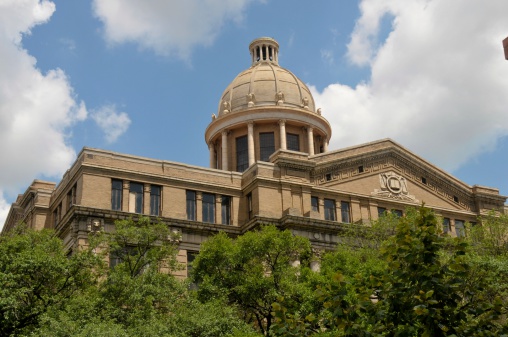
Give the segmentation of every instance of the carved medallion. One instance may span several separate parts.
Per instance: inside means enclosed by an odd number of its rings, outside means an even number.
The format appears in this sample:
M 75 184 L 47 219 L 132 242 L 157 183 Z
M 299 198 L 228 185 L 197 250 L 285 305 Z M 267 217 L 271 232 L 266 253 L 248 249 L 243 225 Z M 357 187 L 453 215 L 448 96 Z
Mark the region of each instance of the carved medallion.
M 414 196 L 408 194 L 407 182 L 405 178 L 393 172 L 387 172 L 379 174 L 380 185 L 381 189 L 375 189 L 371 194 L 375 196 L 385 197 L 388 198 L 418 202 Z

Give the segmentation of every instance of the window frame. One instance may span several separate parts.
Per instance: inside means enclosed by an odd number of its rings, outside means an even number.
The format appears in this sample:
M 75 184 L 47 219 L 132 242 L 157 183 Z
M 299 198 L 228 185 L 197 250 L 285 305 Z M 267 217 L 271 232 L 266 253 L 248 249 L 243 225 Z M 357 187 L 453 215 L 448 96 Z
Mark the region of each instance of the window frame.
M 243 136 L 240 136 L 235 139 L 236 151 L 236 171 L 239 172 L 243 172 L 248 169 L 249 165 L 248 158 L 248 142 L 247 135 Z
M 194 221 L 196 221 L 197 214 L 196 199 L 197 194 L 196 191 L 190 190 L 186 190 L 186 208 L 187 220 Z
M 336 221 L 337 217 L 336 216 L 336 209 L 335 200 L 333 199 L 329 199 L 325 198 L 324 201 L 324 219 L 330 221 Z
M 249 220 L 253 218 L 253 210 L 252 197 L 252 193 L 248 193 L 246 197 L 247 198 L 247 202 L 248 218 Z
M 111 209 L 114 210 L 118 211 L 122 211 L 123 191 L 123 181 L 118 179 L 112 179 L 111 196 Z M 119 188 L 115 188 L 116 182 L 119 186 Z
M 465 229 L 465 222 L 464 220 L 456 219 L 454 220 L 455 228 L 455 233 L 457 237 L 464 237 L 466 236 Z M 456 226 L 459 224 L 460 224 L 460 226 Z
M 259 141 L 260 161 L 268 162 L 269 161 L 269 157 L 275 152 L 275 137 L 274 132 L 262 132 L 264 133 L 259 133 Z M 269 144 L 266 143 L 271 143 Z
M 300 152 L 299 134 L 287 133 L 286 133 L 286 143 L 287 149 L 293 151 Z
M 209 193 L 202 193 L 202 222 L 205 223 L 215 223 L 215 206 L 216 198 L 215 194 Z
M 162 186 L 156 185 L 150 185 L 150 215 L 153 216 L 160 216 L 161 210 L 161 208 Z
M 451 232 L 451 219 L 447 217 L 443 217 L 443 233 L 447 234 L 447 233 Z
M 346 201 L 342 201 L 340 202 L 341 212 L 341 222 L 344 223 L 351 223 L 351 214 L 350 203 Z
M 144 184 L 142 183 L 134 182 L 130 182 L 129 185 L 129 202 L 132 200 L 130 195 L 134 195 L 134 207 L 130 207 L 133 205 L 129 205 L 129 211 L 138 214 L 143 214 L 144 194 Z
M 226 225 L 231 225 L 231 202 L 232 198 L 229 196 L 222 195 L 224 196 L 221 196 L 221 224 Z
M 315 196 L 311 196 L 311 210 L 319 213 L 319 198 Z

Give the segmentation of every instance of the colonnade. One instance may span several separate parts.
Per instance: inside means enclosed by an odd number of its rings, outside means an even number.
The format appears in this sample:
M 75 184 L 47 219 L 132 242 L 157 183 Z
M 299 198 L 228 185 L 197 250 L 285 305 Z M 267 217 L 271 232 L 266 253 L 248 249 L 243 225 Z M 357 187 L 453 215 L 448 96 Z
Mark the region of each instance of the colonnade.
M 247 125 L 247 136 L 248 158 L 248 163 L 249 167 L 255 163 L 255 153 L 254 130 L 254 122 L 249 122 Z M 229 130 L 223 130 L 221 134 L 221 169 L 225 170 L 229 170 L 228 154 L 229 150 L 228 137 Z M 280 143 L 279 149 L 283 150 L 287 150 L 286 124 L 286 120 L 278 120 L 279 130 L 279 137 Z M 306 127 L 308 144 L 307 145 L 309 155 L 315 155 L 314 146 L 314 128 L 309 125 Z M 217 157 L 215 145 L 212 142 L 208 144 L 210 155 L 209 153 L 210 167 L 213 168 L 217 168 Z M 328 152 L 328 139 L 323 139 L 323 152 Z

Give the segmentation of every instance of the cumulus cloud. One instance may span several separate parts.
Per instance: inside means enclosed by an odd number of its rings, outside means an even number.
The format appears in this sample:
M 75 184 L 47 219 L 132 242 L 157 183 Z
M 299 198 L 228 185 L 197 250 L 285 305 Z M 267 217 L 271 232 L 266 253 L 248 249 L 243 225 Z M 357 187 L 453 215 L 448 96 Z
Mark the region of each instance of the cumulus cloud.
M 87 116 L 87 111 L 83 102 L 78 102 L 63 70 L 55 69 L 43 74 L 36 66 L 36 60 L 23 49 L 21 43 L 23 34 L 29 34 L 32 28 L 49 20 L 55 9 L 55 5 L 51 1 L 25 0 L 5 0 L 0 3 L 0 65 L 0 158 L 0 213 L 0 227 L 4 224 L 7 206 L 6 200 L 38 175 L 60 176 L 75 158 L 75 152 L 66 140 L 68 128 L 77 122 L 84 120 Z
M 91 114 L 91 117 L 97 124 L 103 132 L 108 143 L 116 142 L 117 138 L 127 131 L 128 128 L 131 123 L 131 121 L 126 112 L 118 112 L 115 105 L 105 105 L 95 111 Z
M 322 91 L 312 88 L 317 104 L 323 108 L 323 115 L 332 123 L 333 135 L 330 148 L 339 148 L 377 139 L 389 137 L 434 163 L 452 171 L 483 151 L 493 150 L 498 140 L 508 134 L 508 65 L 503 57 L 501 40 L 508 34 L 508 2 L 504 0 L 491 0 L 488 6 L 479 1 L 447 0 L 363 0 L 360 5 L 361 15 L 351 36 L 347 56 L 353 64 L 371 67 L 371 78 L 353 88 L 339 83 L 331 84 Z M 387 15 L 393 19 L 392 28 L 385 40 L 379 41 L 381 20 Z
M 219 1 L 197 0 L 174 1 L 160 0 L 145 1 L 131 0 L 93 0 L 94 13 L 104 24 L 104 31 L 106 39 L 113 43 L 133 42 L 144 48 L 152 49 L 157 53 L 163 55 L 175 54 L 184 59 L 188 57 L 192 48 L 197 45 L 209 45 L 213 42 L 225 21 L 241 21 L 243 12 L 247 5 L 256 0 L 227 0 Z

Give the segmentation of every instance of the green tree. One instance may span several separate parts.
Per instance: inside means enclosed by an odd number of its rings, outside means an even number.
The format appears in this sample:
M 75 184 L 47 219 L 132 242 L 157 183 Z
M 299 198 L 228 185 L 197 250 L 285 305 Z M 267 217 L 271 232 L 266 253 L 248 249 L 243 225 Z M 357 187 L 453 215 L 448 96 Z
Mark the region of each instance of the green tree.
M 318 286 L 317 292 L 321 301 L 321 309 L 304 317 L 283 304 L 277 303 L 274 307 L 277 319 L 275 331 L 281 331 L 280 335 L 364 336 L 503 336 L 508 330 L 506 319 L 506 301 L 496 276 L 506 276 L 506 260 L 500 259 L 490 260 L 473 252 L 466 239 L 444 237 L 441 232 L 441 223 L 431 210 L 422 207 L 417 210 L 406 210 L 406 216 L 398 219 L 395 234 L 382 245 L 378 256 L 383 260 L 378 263 L 382 268 L 347 266 L 351 259 L 345 259 L 339 252 L 334 256 L 337 260 L 331 269 L 337 271 L 328 282 Z M 373 259 L 368 264 L 375 267 L 377 256 L 373 254 Z M 357 268 L 359 272 L 355 277 L 351 278 L 351 270 Z M 314 327 L 318 321 L 320 329 Z
M 294 263 L 309 257 L 310 253 L 310 244 L 307 239 L 295 236 L 288 230 L 280 231 L 275 226 L 266 226 L 257 231 L 249 232 L 235 239 L 231 239 L 224 233 L 220 233 L 202 244 L 201 251 L 193 263 L 193 281 L 199 283 L 199 298 L 205 302 L 218 297 L 224 297 L 232 305 L 239 306 L 247 322 L 255 322 L 260 332 L 269 336 L 273 319 L 272 312 L 272 304 L 280 297 L 284 297 L 292 306 L 297 307 L 302 302 L 302 298 L 307 290 L 301 281 L 301 268 Z
M 91 236 L 91 241 L 100 243 L 103 254 L 114 253 L 116 265 L 106 273 L 100 283 L 83 291 L 65 303 L 64 307 L 50 311 L 43 317 L 41 326 L 34 335 L 41 336 L 67 337 L 74 336 L 134 336 L 138 337 L 163 336 L 179 337 L 196 336 L 212 337 L 226 336 L 235 332 L 247 333 L 253 331 L 240 318 L 234 307 L 229 307 L 219 300 L 203 304 L 196 299 L 186 283 L 175 278 L 170 272 L 179 268 L 176 259 L 179 235 L 173 232 L 163 223 L 159 221 L 152 222 L 149 218 L 141 218 L 137 221 L 130 219 L 115 222 L 115 232 Z
M 101 270 L 101 259 L 93 253 L 91 249 L 83 249 L 69 256 L 63 248 L 62 241 L 56 237 L 54 232 L 46 229 L 38 231 L 19 226 L 6 234 L 0 237 L 0 336 L 11 336 L 22 335 L 38 327 L 42 316 L 49 310 L 54 310 L 61 307 L 74 296 L 91 285 L 95 285 L 99 276 L 97 272 Z

